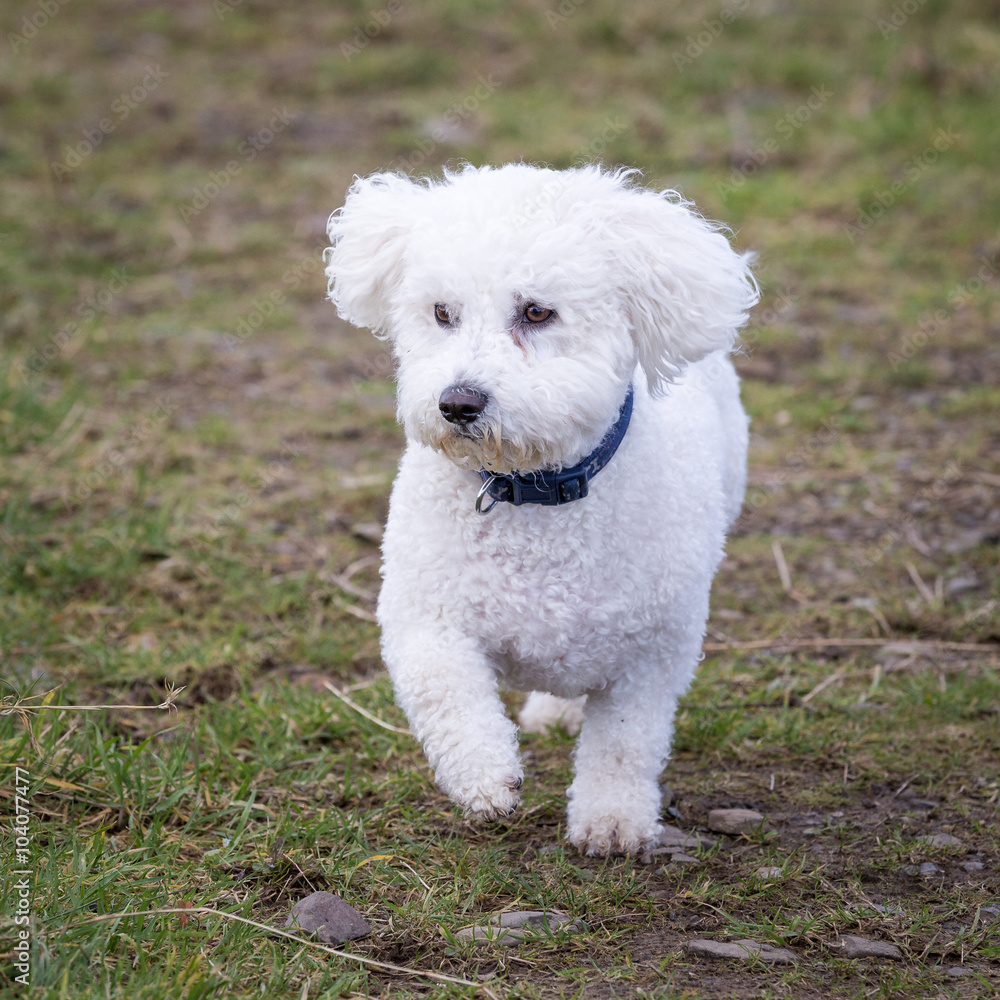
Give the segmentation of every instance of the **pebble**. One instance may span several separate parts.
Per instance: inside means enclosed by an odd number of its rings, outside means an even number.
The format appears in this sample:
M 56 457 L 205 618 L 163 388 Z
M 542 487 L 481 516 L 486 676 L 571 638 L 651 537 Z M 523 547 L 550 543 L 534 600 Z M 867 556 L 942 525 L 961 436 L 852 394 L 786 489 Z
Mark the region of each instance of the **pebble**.
M 733 958 L 743 960 L 758 959 L 769 964 L 794 964 L 797 960 L 796 954 L 787 949 L 774 947 L 768 944 L 761 944 L 751 939 L 746 939 L 733 942 L 721 942 L 708 939 L 693 939 L 685 944 L 685 950 L 691 955 L 709 958 Z
M 927 835 L 916 838 L 917 842 L 930 847 L 947 848 L 959 848 L 963 847 L 962 841 L 958 838 L 946 833 L 939 833 L 937 834 Z
M 764 816 L 755 810 L 739 808 L 731 809 L 715 809 L 709 812 L 707 823 L 709 829 L 723 834 L 736 835 L 748 834 L 759 830 L 764 822 Z
M 759 879 L 772 879 L 781 877 L 782 873 L 782 868 L 775 866 L 764 866 L 755 871 L 755 877 Z
M 924 877 L 929 877 L 943 872 L 937 866 L 930 862 L 926 862 L 919 865 L 911 865 L 905 866 L 903 870 L 906 874 Z
M 638 857 L 638 861 L 642 864 L 652 864 L 664 855 L 676 855 L 686 849 L 709 849 L 717 843 L 715 839 L 694 831 L 686 832 L 670 825 L 664 825 L 660 837 L 660 846 L 648 850 Z
M 902 954 L 898 948 L 891 943 L 873 940 L 851 935 L 841 935 L 837 942 L 829 946 L 841 950 L 848 959 L 872 957 L 902 960 Z
M 468 927 L 458 931 L 457 938 L 467 941 L 488 941 L 507 947 L 533 940 L 550 940 L 554 935 L 577 932 L 583 929 L 583 925 L 567 916 L 547 911 L 507 911 L 490 918 L 487 924 Z
M 364 522 L 352 524 L 351 529 L 352 534 L 364 540 L 377 544 L 381 543 L 384 531 L 383 525 L 376 522 Z
M 987 906 L 984 906 L 979 909 L 979 920 L 985 924 L 996 922 L 1000 917 L 1000 905 L 995 904 Z
M 968 861 L 960 863 L 959 867 L 968 872 L 983 871 L 985 866 L 983 862 L 975 861 Z
M 698 859 L 679 852 L 671 855 L 670 862 L 674 864 L 689 865 L 694 864 L 696 865 L 700 863 Z
M 946 971 L 946 975 L 951 978 L 958 978 L 970 973 L 970 969 L 960 966 L 950 968 Z
M 314 934 L 321 941 L 336 946 L 349 940 L 365 936 L 371 932 L 371 928 L 361 914 L 335 894 L 318 890 L 293 905 L 284 927 L 293 927 Z

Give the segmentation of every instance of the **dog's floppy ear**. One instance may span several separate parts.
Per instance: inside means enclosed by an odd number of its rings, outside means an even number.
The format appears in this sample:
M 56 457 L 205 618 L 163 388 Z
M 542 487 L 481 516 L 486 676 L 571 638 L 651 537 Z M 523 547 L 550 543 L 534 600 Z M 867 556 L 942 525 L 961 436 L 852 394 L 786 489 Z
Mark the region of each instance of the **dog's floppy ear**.
M 759 300 L 759 290 L 750 270 L 751 256 L 738 254 L 718 226 L 703 219 L 675 191 L 658 192 L 624 185 L 612 197 L 611 215 L 605 222 L 604 237 L 612 254 L 612 266 L 637 348 L 638 359 L 653 394 L 660 395 L 685 366 L 716 350 L 733 348 L 738 329 L 745 323 L 750 308 Z
M 334 303 L 341 318 L 358 326 L 370 328 L 378 337 L 389 336 L 389 294 L 401 278 L 406 238 L 414 225 L 414 199 L 427 190 L 401 175 L 384 173 L 356 179 L 347 194 L 344 206 L 331 214 L 327 231 L 332 244 L 325 252 L 328 297 Z

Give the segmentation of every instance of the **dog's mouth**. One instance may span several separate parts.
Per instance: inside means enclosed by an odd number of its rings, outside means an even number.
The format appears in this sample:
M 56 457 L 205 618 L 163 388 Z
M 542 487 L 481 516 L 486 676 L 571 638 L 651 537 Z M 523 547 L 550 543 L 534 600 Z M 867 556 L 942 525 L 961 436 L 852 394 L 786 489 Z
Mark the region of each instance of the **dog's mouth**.
M 464 425 L 445 425 L 436 440 L 427 442 L 459 467 L 476 470 L 483 468 L 493 472 L 507 474 L 538 469 L 549 462 L 538 448 L 525 442 L 519 442 L 504 434 L 500 420 L 495 418 L 488 420 L 477 420 Z

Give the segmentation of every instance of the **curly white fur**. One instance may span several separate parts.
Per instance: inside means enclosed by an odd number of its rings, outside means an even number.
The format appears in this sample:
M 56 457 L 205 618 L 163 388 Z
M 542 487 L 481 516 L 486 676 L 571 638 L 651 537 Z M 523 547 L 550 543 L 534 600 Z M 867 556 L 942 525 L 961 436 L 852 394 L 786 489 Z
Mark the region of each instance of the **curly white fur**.
M 747 258 L 675 193 L 642 189 L 628 170 L 610 173 L 593 166 L 562 172 L 516 164 L 497 168 L 465 168 L 437 183 L 384 174 L 355 181 L 342 208 L 329 219 L 328 288 L 341 316 L 390 340 L 398 363 L 398 409 L 407 437 L 384 537 L 384 582 L 378 607 L 383 653 L 402 706 L 445 792 L 468 812 L 494 818 L 515 808 L 522 776 L 515 725 L 504 714 L 497 683 L 532 691 L 520 718 L 526 729 L 581 726 L 569 799 L 568 838 L 590 854 L 634 852 L 656 843 L 660 830 L 659 774 L 668 758 L 676 704 L 696 670 L 708 612 L 709 588 L 744 493 L 748 426 L 728 352 L 758 295 Z M 636 387 L 633 420 L 617 453 L 591 483 L 590 496 L 561 507 L 498 505 L 485 517 L 474 512 L 480 467 L 503 472 L 566 468 L 591 453 L 614 422 L 631 380 Z M 446 421 L 438 404 L 444 389 L 471 385 L 489 399 L 481 415 L 468 427 Z M 522 317 L 527 304 L 554 311 L 551 319 L 533 326 Z M 447 325 L 435 319 L 436 305 L 446 309 Z

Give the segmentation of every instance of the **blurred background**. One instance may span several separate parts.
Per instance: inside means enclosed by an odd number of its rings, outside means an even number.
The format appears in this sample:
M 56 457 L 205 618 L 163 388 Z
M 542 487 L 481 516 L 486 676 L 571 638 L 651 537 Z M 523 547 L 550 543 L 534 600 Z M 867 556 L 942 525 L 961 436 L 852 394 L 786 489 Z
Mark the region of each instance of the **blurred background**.
M 167 722 L 137 709 L 163 700 L 165 685 L 182 684 L 181 710 L 228 703 L 258 731 L 293 732 L 252 704 L 276 684 L 321 691 L 325 679 L 377 678 L 380 664 L 373 614 L 380 532 L 402 439 L 394 417 L 391 357 L 377 340 L 340 322 L 324 296 L 325 223 L 355 176 L 386 169 L 435 174 L 445 165 L 523 160 L 562 168 L 593 161 L 641 168 L 647 185 L 677 188 L 706 215 L 731 225 L 737 246 L 757 253 L 763 299 L 746 331 L 739 366 L 753 423 L 749 496 L 714 591 L 710 643 L 838 637 L 985 644 L 1000 640 L 1000 127 L 1000 4 L 995 0 L 699 0 L 689 3 L 594 0 L 382 0 L 285 4 L 271 0 L 6 0 L 0 13 L 0 646 L 7 692 L 137 705 L 74 737 L 81 761 L 105 740 L 140 740 Z M 898 662 L 927 671 L 889 697 L 912 732 L 959 720 L 969 704 L 996 706 L 997 677 L 959 648 L 940 648 L 932 666 L 911 648 L 873 660 L 864 647 L 800 660 L 709 661 L 702 685 L 724 678 L 731 693 L 809 691 L 835 669 L 864 673 L 863 691 Z M 714 728 L 682 713 L 678 751 L 726 744 L 741 721 Z M 996 760 L 995 718 L 979 718 L 974 755 L 986 776 Z M 97 794 L 76 804 L 82 816 L 99 815 Z M 250 739 L 233 720 L 231 740 Z
M 591 161 L 640 167 L 651 186 L 677 188 L 757 255 L 764 298 L 745 337 L 745 399 L 754 419 L 753 480 L 741 535 L 814 534 L 824 540 L 802 550 L 810 581 L 828 592 L 891 565 L 894 582 L 915 586 L 900 565 L 958 547 L 963 558 L 931 567 L 927 586 L 986 602 L 996 550 L 978 544 L 998 534 L 998 331 L 1000 6 L 987 0 L 826 4 L 741 0 L 716 3 L 487 2 L 271 4 L 260 0 L 195 0 L 162 4 L 39 0 L 5 6 L 0 96 L 0 284 L 3 584 L 13 605 L 0 626 L 4 650 L 78 641 L 76 664 L 102 675 L 148 673 L 148 657 L 167 675 L 189 661 L 233 660 L 214 649 L 247 621 L 245 589 L 277 575 L 338 572 L 373 552 L 401 439 L 393 419 L 391 358 L 372 337 L 344 326 L 324 298 L 325 222 L 355 175 L 383 169 L 432 174 L 446 164 L 526 161 L 564 167 Z M 342 610 L 290 659 L 370 667 L 376 655 L 368 624 Z M 981 635 L 997 628 L 992 608 L 963 627 Z M 377 580 L 373 557 L 356 572 L 366 594 Z M 227 551 L 238 571 L 198 565 Z M 288 610 L 252 599 L 253 617 Z M 891 610 L 909 624 L 908 593 Z

